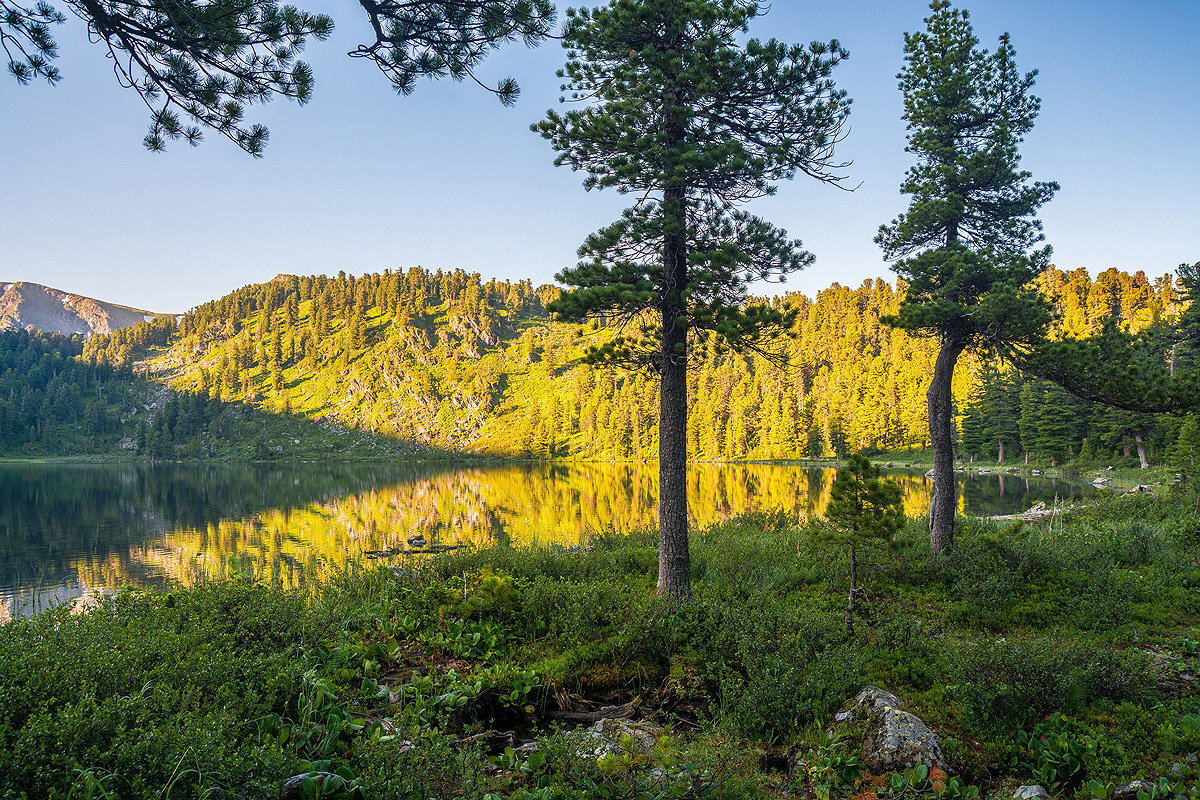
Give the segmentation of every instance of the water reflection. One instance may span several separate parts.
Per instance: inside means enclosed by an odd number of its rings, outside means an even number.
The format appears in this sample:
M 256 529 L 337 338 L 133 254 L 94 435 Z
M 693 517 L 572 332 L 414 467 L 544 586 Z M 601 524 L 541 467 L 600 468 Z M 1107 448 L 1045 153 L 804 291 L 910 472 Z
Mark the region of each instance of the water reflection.
M 110 465 L 0 465 L 0 620 L 54 603 L 85 604 L 98 593 L 124 585 L 185 585 L 222 576 L 234 569 L 294 587 L 373 550 L 410 549 L 407 539 L 421 535 L 429 544 L 580 544 L 600 532 L 652 527 L 656 518 L 657 468 L 645 465 L 602 464 L 481 467 L 298 464 L 282 466 Z M 782 508 L 819 515 L 828 501 L 833 471 L 789 466 L 696 464 L 689 471 L 691 518 L 697 527 L 747 511 Z M 1032 481 L 1004 475 L 975 475 L 961 479 L 960 511 L 972 514 L 1012 513 L 1040 500 L 1075 499 L 1092 490 L 1086 485 L 1048 480 Z M 931 483 L 916 471 L 894 473 L 901 482 L 908 514 L 925 514 Z

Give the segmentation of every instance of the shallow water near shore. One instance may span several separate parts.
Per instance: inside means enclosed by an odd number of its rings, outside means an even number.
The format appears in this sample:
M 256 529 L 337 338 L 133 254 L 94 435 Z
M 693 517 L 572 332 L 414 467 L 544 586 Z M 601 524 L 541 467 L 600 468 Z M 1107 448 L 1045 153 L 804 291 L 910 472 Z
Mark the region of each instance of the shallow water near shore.
M 656 517 L 657 467 L 643 464 L 572 464 L 457 466 L 449 464 L 111 465 L 63 464 L 0 464 L 0 621 L 63 602 L 83 607 L 100 595 L 125 585 L 187 585 L 239 572 L 286 586 L 298 586 L 353 561 L 400 563 L 433 546 L 509 544 L 579 546 L 595 535 L 653 527 Z M 780 509 L 820 516 L 827 502 L 834 469 L 788 465 L 697 463 L 689 468 L 689 509 L 695 529 L 742 513 Z M 1096 493 L 1088 483 L 991 473 L 960 475 L 960 512 L 977 516 L 1021 512 L 1037 502 L 1072 502 Z M 907 514 L 925 514 L 932 486 L 920 470 L 894 470 L 890 473 L 902 486 Z

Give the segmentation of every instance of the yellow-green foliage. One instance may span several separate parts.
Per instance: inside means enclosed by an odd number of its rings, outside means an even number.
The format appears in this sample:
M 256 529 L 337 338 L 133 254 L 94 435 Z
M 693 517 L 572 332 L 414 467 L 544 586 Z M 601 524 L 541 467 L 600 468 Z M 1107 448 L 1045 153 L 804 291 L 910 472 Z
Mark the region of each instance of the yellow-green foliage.
M 460 271 L 431 273 L 416 267 L 405 272 L 331 278 L 282 276 L 267 284 L 252 285 L 193 310 L 178 323 L 158 321 L 87 341 L 84 357 L 98 364 L 139 366 L 178 389 L 253 404 L 272 414 L 293 414 L 450 451 L 542 458 L 649 459 L 657 452 L 657 393 L 652 377 L 580 364 L 587 347 L 603 342 L 617 331 L 596 320 L 582 328 L 551 321 L 544 305 L 558 295 L 557 287 L 493 281 Z M 866 448 L 895 449 L 926 443 L 924 396 L 936 344 L 881 325 L 880 316 L 896 312 L 901 292 L 877 279 L 854 289 L 835 284 L 810 298 L 797 294 L 766 301 L 798 312 L 794 336 L 781 344 L 789 362 L 783 369 L 757 355 L 702 355 L 689 376 L 689 454 L 702 459 L 824 457 Z M 1078 331 L 1113 313 L 1135 329 L 1180 310 L 1173 283 L 1110 270 L 1092 281 L 1084 272 L 1049 271 L 1041 287 L 1061 307 L 1063 330 Z M 958 407 L 965 410 L 978 382 L 980 365 L 970 358 L 954 384 Z

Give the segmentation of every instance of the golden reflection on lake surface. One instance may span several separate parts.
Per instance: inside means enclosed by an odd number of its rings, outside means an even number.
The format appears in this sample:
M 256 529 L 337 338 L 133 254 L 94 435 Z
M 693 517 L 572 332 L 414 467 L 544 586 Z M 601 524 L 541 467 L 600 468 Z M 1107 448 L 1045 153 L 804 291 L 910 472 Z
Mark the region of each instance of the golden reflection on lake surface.
M 81 603 L 122 585 L 186 585 L 239 571 L 286 586 L 297 586 L 352 561 L 369 563 L 368 552 L 414 549 L 407 540 L 420 536 L 428 545 L 578 545 L 603 532 L 652 528 L 656 522 L 657 469 L 654 465 L 592 464 L 471 467 L 301 464 L 281 466 L 111 465 L 0 465 L 0 619 L 56 602 Z M 820 516 L 828 501 L 833 469 L 761 464 L 693 464 L 689 471 L 689 510 L 694 529 L 746 512 L 781 509 Z M 979 514 L 1012 513 L 1040 500 L 1075 497 L 1088 490 L 1078 485 L 988 475 L 963 478 L 960 511 Z M 917 471 L 892 475 L 902 484 L 906 513 L 923 516 L 929 503 L 931 483 Z

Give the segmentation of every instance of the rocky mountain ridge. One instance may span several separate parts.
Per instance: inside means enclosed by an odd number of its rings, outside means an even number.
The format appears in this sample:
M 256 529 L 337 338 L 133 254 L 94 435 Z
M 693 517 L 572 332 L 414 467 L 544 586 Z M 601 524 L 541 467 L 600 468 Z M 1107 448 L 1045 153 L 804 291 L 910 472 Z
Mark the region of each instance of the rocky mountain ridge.
M 31 282 L 0 282 L 0 330 L 36 329 L 45 332 L 55 332 L 67 335 L 79 335 L 105 334 L 151 320 L 161 314 L 107 302 Z

